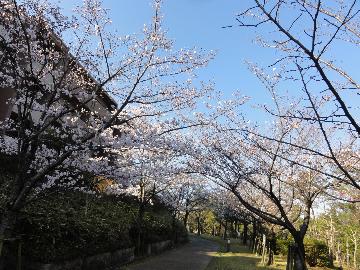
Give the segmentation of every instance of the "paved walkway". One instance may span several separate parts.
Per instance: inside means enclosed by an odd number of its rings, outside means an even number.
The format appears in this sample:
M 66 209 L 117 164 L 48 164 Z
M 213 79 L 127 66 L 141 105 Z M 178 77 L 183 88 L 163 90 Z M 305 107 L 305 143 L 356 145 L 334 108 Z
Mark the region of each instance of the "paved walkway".
M 137 263 L 128 266 L 122 269 L 131 270 L 204 270 L 210 261 L 211 257 L 210 253 L 218 250 L 218 246 L 214 243 L 210 241 L 195 237 L 190 237 L 190 243 L 183 246 L 163 253 L 157 256 L 149 258 L 142 262 Z

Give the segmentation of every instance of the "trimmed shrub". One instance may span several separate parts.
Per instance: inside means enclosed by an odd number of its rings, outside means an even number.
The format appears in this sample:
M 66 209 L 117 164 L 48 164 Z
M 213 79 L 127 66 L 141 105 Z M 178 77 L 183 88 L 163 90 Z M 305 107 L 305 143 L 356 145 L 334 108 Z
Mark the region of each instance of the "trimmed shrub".
M 313 267 L 313 266 L 326 267 L 330 267 L 332 266 L 332 262 L 329 257 L 328 252 L 328 247 L 325 242 L 314 239 L 306 239 L 305 242 L 305 246 L 306 260 L 309 265 Z
M 288 252 L 288 249 L 289 245 L 293 244 L 295 242 L 291 239 L 276 239 L 276 248 L 275 253 L 276 255 L 280 254 L 284 256 L 286 256 Z
M 23 254 L 28 260 L 46 263 L 73 259 L 79 257 L 87 256 L 129 247 L 135 245 L 130 233 L 134 226 L 137 215 L 137 204 L 134 198 L 125 198 L 105 195 L 100 197 L 75 191 L 62 191 L 33 202 L 26 207 L 17 223 L 16 234 L 22 235 L 23 249 Z M 152 206 L 146 209 L 144 223 L 146 242 L 151 243 L 171 239 L 173 233 L 172 220 L 169 210 L 163 207 Z M 17 252 L 16 245 L 11 245 L 13 255 Z
M 314 239 L 305 239 L 304 243 L 305 249 L 306 262 L 312 267 L 316 266 L 321 267 L 331 267 L 332 263 L 328 255 L 328 248 L 326 244 L 322 241 Z M 295 243 L 292 239 L 276 239 L 276 254 L 280 254 L 286 256 L 288 252 L 288 246 Z
M 133 244 L 129 236 L 129 229 L 132 223 L 134 209 L 130 206 L 123 203 L 112 198 L 99 198 L 78 192 L 67 192 L 58 194 L 35 202 L 26 207 L 21 220 L 17 224 L 17 233 L 23 235 L 23 254 L 31 260 L 45 262 L 66 260 L 88 255 L 129 247 Z

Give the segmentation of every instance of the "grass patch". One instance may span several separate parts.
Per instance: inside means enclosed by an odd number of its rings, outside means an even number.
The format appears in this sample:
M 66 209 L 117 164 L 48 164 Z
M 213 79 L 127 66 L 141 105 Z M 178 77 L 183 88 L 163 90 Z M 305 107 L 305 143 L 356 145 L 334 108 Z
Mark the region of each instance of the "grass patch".
M 257 256 L 249 251 L 248 247 L 241 244 L 238 239 L 231 239 L 231 252 L 225 252 L 225 241 L 219 237 L 215 237 L 204 235 L 202 237 L 206 239 L 214 241 L 218 243 L 220 247 L 219 251 L 212 254 L 213 257 L 206 269 L 207 270 L 282 270 L 286 269 L 286 263 L 285 259 L 279 256 L 275 256 L 275 261 L 274 265 L 270 266 L 265 266 L 261 264 L 261 257 Z
M 249 251 L 248 247 L 241 244 L 239 239 L 231 239 L 231 247 L 230 252 L 225 252 L 225 240 L 219 237 L 215 237 L 208 235 L 202 235 L 201 237 L 205 239 L 213 241 L 219 244 L 220 248 L 218 252 L 214 252 L 211 256 L 214 256 L 205 270 L 286 270 L 286 257 L 278 255 L 274 255 L 274 264 L 270 266 L 264 266 L 261 262 L 261 257 L 256 255 Z M 331 268 L 321 267 L 309 267 L 308 270 L 328 270 Z

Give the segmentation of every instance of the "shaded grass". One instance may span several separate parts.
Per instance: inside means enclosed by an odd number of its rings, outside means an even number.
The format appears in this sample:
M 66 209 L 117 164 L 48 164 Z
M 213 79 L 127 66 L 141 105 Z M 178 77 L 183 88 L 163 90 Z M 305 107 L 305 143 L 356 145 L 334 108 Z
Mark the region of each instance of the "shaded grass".
M 220 246 L 220 250 L 211 254 L 213 257 L 206 269 L 207 270 L 282 270 L 286 269 L 286 263 L 285 258 L 279 256 L 275 256 L 274 261 L 275 259 L 274 265 L 270 266 L 266 266 L 262 265 L 261 261 L 261 257 L 257 256 L 249 251 L 248 247 L 242 245 L 238 239 L 231 239 L 231 245 L 230 252 L 225 252 L 225 241 L 218 237 L 206 236 L 201 237 L 217 242 Z
M 242 245 L 238 239 L 231 239 L 231 245 L 230 252 L 225 252 L 225 242 L 222 238 L 205 235 L 200 236 L 205 239 L 213 241 L 219 244 L 220 248 L 218 252 L 214 252 L 210 255 L 213 257 L 209 264 L 205 270 L 286 270 L 286 257 L 278 255 L 274 255 L 274 264 L 270 266 L 264 266 L 261 262 L 261 257 L 254 254 L 250 251 L 247 246 Z M 321 267 L 309 267 L 308 270 L 328 270 L 331 268 Z M 336 267 L 331 269 L 337 269 Z

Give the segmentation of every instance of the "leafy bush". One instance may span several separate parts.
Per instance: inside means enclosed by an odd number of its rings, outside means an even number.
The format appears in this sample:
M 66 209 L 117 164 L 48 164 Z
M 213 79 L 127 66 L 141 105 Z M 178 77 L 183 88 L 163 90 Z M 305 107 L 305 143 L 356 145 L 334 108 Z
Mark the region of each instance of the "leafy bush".
M 132 215 L 133 209 L 124 203 L 114 201 L 112 198 L 98 198 L 78 192 L 66 192 L 41 200 L 35 202 L 26 207 L 22 218 L 17 225 L 17 233 L 24 235 L 24 255 L 34 260 L 44 262 L 69 259 L 80 256 L 93 254 L 115 249 L 128 247 L 132 245 L 128 232 L 132 222 Z
M 332 263 L 328 255 L 328 249 L 327 245 L 323 242 L 315 239 L 305 239 L 304 246 L 305 244 L 305 254 L 307 263 L 311 266 L 327 267 L 331 267 Z M 276 253 L 286 256 L 288 252 L 288 246 L 294 243 L 293 239 L 290 238 L 286 239 L 276 239 Z
M 134 227 L 134 223 L 137 216 L 137 209 L 136 201 L 132 198 L 121 198 L 113 196 L 105 196 L 99 197 L 79 192 L 66 191 L 34 201 L 26 207 L 17 225 L 16 233 L 23 235 L 23 255 L 32 261 L 49 262 L 68 260 L 75 258 L 134 246 L 134 242 L 129 231 Z M 169 211 L 162 208 L 158 211 L 154 207 L 146 210 L 144 221 L 147 236 L 146 243 L 155 242 L 170 239 L 173 232 L 172 227 L 172 220 Z M 16 250 L 12 250 L 15 255 Z
M 172 239 L 172 231 L 173 233 L 172 220 L 171 215 L 167 212 L 164 211 L 157 213 L 153 211 L 148 211 L 150 212 L 145 213 L 143 227 L 145 239 L 144 239 L 146 243 L 151 243 L 165 240 Z
M 306 259 L 307 263 L 311 266 L 328 267 L 332 267 L 332 263 L 329 257 L 328 252 L 328 248 L 326 244 L 322 241 L 321 241 L 314 239 L 306 239 L 305 242 L 305 247 Z
M 287 239 L 276 239 L 276 247 L 275 254 L 280 254 L 284 256 L 286 256 L 288 252 L 288 249 L 289 245 L 293 244 L 295 242 L 291 239 L 289 238 Z

